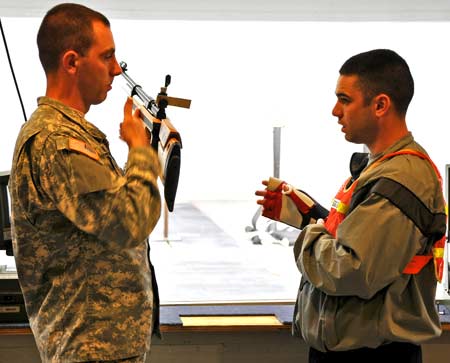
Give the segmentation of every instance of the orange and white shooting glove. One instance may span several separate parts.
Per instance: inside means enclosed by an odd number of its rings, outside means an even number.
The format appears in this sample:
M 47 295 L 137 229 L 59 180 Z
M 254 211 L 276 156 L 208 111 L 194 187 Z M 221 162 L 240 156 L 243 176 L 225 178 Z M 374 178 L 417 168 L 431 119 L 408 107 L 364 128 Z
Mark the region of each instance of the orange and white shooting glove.
M 270 177 L 268 183 L 266 190 L 266 194 L 264 198 L 262 215 L 273 220 L 282 222 L 297 228 L 301 229 L 305 226 L 311 223 L 315 223 L 318 218 L 325 219 L 328 215 L 328 211 L 307 194 L 300 190 L 295 189 L 289 184 L 277 178 Z

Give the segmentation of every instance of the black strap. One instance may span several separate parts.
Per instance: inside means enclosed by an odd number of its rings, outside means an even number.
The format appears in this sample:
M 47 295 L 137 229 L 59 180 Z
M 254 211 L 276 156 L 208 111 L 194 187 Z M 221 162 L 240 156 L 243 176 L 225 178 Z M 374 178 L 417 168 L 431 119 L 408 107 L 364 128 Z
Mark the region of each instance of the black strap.
M 0 21 L 0 31 L 2 35 L 4 45 L 11 72 L 18 96 L 25 122 L 27 121 L 27 118 L 24 106 L 19 88 L 16 78 L 11 59 L 8 47 L 4 30 L 2 25 L 1 18 Z
M 433 241 L 437 241 L 445 234 L 446 228 L 446 217 L 445 213 L 434 213 L 428 209 L 422 201 L 411 191 L 403 185 L 389 178 L 380 178 L 357 191 L 353 196 L 350 204 L 349 213 L 358 205 L 372 194 L 377 194 L 387 199 L 404 213 L 417 227 L 424 235 L 430 237 Z
M 350 170 L 352 177 L 352 181 L 356 180 L 364 169 L 365 169 L 368 163 L 369 159 L 369 154 L 367 153 L 362 153 L 356 152 L 352 154 L 350 162 Z

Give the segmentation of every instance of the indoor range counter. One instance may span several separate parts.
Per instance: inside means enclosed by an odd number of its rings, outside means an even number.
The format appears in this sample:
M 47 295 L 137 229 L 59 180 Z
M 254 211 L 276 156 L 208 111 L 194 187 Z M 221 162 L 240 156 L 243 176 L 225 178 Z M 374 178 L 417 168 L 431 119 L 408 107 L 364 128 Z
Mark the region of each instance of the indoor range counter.
M 176 362 L 235 363 L 253 361 L 268 362 L 307 362 L 308 348 L 303 341 L 291 336 L 291 326 L 294 306 L 291 302 L 281 304 L 227 304 L 205 305 L 165 305 L 161 307 L 161 325 L 162 339 L 153 338 L 151 353 L 146 362 Z M 0 323 L 0 363 L 31 363 L 39 362 L 39 356 L 27 321 L 21 315 L 15 314 L 17 322 Z M 423 345 L 424 362 L 429 363 L 446 361 L 450 355 L 450 310 L 448 305 L 440 303 L 437 306 L 441 317 L 443 333 L 440 337 Z

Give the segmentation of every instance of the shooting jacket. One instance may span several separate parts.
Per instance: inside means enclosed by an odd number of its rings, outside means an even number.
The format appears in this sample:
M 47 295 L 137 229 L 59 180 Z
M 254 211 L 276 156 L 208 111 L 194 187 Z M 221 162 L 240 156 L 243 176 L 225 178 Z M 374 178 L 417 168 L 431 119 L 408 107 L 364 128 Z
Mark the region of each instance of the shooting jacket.
M 384 160 L 370 168 L 363 165 L 353 195 L 366 188 L 370 191 L 359 194 L 364 196 L 352 201 L 352 208 L 338 227 L 334 236 L 322 224 L 312 224 L 303 229 L 294 247 L 295 258 L 302 277 L 294 315 L 293 333 L 304 338 L 308 344 L 321 351 L 340 351 L 365 347 L 374 348 L 389 342 L 409 342 L 418 344 L 441 334 L 439 318 L 435 304 L 436 281 L 433 264 L 429 263 L 417 274 L 403 274 L 404 269 L 415 255 L 425 254 L 430 249 L 433 242 L 403 211 L 388 198 L 376 192 L 370 192 L 382 180 L 387 180 L 411 192 L 408 198 L 416 197 L 437 218 L 435 239 L 445 234 L 445 203 L 440 182 L 430 162 L 413 155 L 405 154 Z M 369 165 L 387 154 L 404 149 L 410 149 L 425 153 L 409 133 L 383 153 L 371 157 Z M 406 205 L 413 202 L 407 199 Z
M 157 184 L 159 165 L 155 152 L 150 148 L 133 148 L 129 151 L 126 173 L 119 168 L 110 152 L 106 136 L 92 124 L 85 120 L 83 114 L 52 99 L 43 97 L 38 100 L 38 108 L 22 128 L 16 143 L 9 185 L 12 203 L 13 246 L 18 276 L 24 298 L 31 327 L 43 362 L 52 363 L 119 359 L 142 354 L 150 349 L 151 332 L 158 310 L 156 283 L 149 257 L 148 236 L 159 219 L 161 202 Z

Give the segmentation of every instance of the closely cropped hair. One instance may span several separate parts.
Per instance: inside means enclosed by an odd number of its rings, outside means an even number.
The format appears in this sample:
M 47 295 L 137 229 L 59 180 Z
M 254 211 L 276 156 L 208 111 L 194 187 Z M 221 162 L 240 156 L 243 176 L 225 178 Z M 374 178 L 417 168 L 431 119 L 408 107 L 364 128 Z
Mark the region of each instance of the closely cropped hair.
M 42 21 L 37 36 L 37 42 L 40 60 L 46 74 L 57 70 L 60 58 L 67 50 L 73 50 L 84 56 L 91 46 L 93 41 L 93 32 L 92 21 L 99 21 L 109 27 L 110 23 L 106 17 L 98 12 L 79 4 L 65 3 L 56 6 L 49 10 Z
M 414 82 L 408 65 L 404 59 L 392 50 L 384 49 L 378 49 L 358 54 L 350 58 L 344 63 L 339 71 L 341 75 L 355 75 L 359 77 L 359 85 L 364 95 L 367 104 L 377 95 L 383 93 L 387 94 L 391 99 L 397 111 L 400 115 L 405 115 L 414 93 Z

